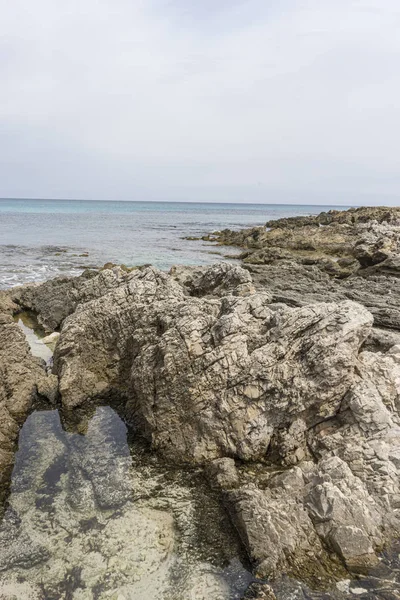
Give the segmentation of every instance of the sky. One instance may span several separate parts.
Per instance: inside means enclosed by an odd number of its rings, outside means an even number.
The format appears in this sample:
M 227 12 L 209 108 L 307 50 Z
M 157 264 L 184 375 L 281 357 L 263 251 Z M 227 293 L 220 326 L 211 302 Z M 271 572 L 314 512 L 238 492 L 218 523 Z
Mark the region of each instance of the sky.
M 67 0 L 0 0 L 0 197 L 29 197 L 85 199 L 250 202 L 316 204 L 400 204 L 400 2 L 396 0 Z

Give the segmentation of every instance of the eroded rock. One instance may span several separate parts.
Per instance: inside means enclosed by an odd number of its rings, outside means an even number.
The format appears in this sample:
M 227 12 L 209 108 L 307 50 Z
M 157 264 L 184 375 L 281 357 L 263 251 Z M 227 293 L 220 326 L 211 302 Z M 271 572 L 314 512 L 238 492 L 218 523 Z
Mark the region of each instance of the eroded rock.
M 5 496 L 13 462 L 20 427 L 31 410 L 34 403 L 39 397 L 44 397 L 53 403 L 57 392 L 57 380 L 55 376 L 46 374 L 44 362 L 32 356 L 28 344 L 22 331 L 13 320 L 12 312 L 16 307 L 5 293 L 0 293 L 0 321 L 0 501 Z
M 227 296 L 222 299 L 194 298 L 183 293 L 182 287 L 167 275 L 151 268 L 132 275 L 128 283 L 94 301 L 82 305 L 65 322 L 55 353 L 55 367 L 58 373 L 63 404 L 70 409 L 98 395 L 124 394 L 128 417 L 137 422 L 154 447 L 173 460 L 201 462 L 223 456 L 237 456 L 243 459 L 264 459 L 274 431 L 289 427 L 298 415 L 309 427 L 335 413 L 352 380 L 353 369 L 359 348 L 369 333 L 372 322 L 369 312 L 350 302 L 317 305 L 296 309 L 270 305 L 270 295 L 258 293 L 243 297 Z

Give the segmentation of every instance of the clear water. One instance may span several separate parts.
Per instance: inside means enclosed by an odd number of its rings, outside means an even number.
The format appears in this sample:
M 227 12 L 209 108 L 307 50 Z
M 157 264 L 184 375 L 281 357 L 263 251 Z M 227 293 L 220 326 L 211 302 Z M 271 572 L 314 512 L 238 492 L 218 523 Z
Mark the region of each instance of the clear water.
M 343 207 L 325 206 L 180 203 L 120 202 L 2 199 L 0 203 L 0 289 L 27 282 L 40 281 L 61 274 L 79 274 L 83 268 L 90 266 L 101 266 L 107 262 L 123 263 L 129 266 L 150 263 L 162 269 L 168 269 L 174 264 L 208 264 L 220 260 L 224 254 L 234 252 L 226 248 L 218 248 L 206 242 L 183 240 L 184 236 L 198 237 L 223 228 L 237 229 L 245 227 L 264 224 L 267 220 L 286 216 L 316 214 L 324 210 Z
M 175 468 L 150 453 L 144 443 L 130 432 L 115 410 L 107 405 L 67 415 L 56 409 L 37 410 L 28 417 L 20 432 L 9 494 L 0 527 L 0 600 L 239 600 L 253 579 L 237 537 L 218 499 L 208 486 L 200 469 Z M 33 315 L 22 313 L 16 319 L 26 336 L 33 355 L 43 358 L 43 346 L 51 352 L 40 339 L 40 331 Z
M 48 363 L 50 362 L 53 356 L 54 344 L 45 344 L 42 339 L 46 339 L 45 332 L 38 324 L 35 315 L 26 312 L 22 312 L 14 317 L 14 319 L 22 330 L 25 335 L 31 351 L 32 355 L 41 359 Z
M 0 529 L 0 599 L 5 600 L 203 600 L 239 600 L 252 578 L 241 561 L 240 548 L 225 515 L 198 472 L 169 468 L 150 455 L 140 443 L 129 437 L 126 427 L 115 411 L 109 407 L 100 407 L 79 422 L 67 422 L 57 410 L 36 411 L 30 416 L 21 430 L 8 505 Z

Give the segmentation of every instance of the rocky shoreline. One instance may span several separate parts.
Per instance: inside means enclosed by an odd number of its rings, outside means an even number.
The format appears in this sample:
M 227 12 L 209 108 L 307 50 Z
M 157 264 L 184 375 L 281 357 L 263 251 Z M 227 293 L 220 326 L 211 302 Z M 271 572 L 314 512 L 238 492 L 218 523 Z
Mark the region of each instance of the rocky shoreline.
M 206 267 L 173 267 L 168 274 L 150 266 L 129 271 L 113 265 L 72 278 L 61 278 L 0 292 L 0 488 L 5 498 L 21 425 L 39 402 L 61 407 L 68 425 L 84 432 L 95 405 L 115 406 L 127 424 L 169 464 L 200 467 L 229 515 L 250 558 L 255 576 L 262 581 L 248 590 L 248 598 L 301 598 L 313 595 L 312 589 L 328 591 L 325 597 L 400 598 L 400 579 L 393 569 L 389 576 L 383 553 L 399 538 L 400 478 L 400 208 L 381 208 L 323 212 L 320 216 L 283 219 L 253 229 L 236 232 L 226 230 L 208 238 L 219 244 L 242 247 L 241 265 L 222 263 Z M 12 316 L 23 310 L 31 310 L 48 333 L 59 332 L 52 369 L 31 355 L 26 340 Z

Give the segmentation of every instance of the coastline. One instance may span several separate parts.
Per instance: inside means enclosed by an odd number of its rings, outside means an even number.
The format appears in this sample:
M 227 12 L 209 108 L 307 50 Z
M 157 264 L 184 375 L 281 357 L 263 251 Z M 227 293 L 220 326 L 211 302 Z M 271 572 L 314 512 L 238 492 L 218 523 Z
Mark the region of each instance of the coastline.
M 111 264 L 99 271 L 89 270 L 76 278 L 66 277 L 0 292 L 0 330 L 3 382 L 0 386 L 2 487 L 7 489 L 20 427 L 39 401 L 61 409 L 76 429 L 84 431 L 94 405 L 117 406 L 126 423 L 142 435 L 153 451 L 169 464 L 201 468 L 229 515 L 251 560 L 254 576 L 269 581 L 249 588 L 248 597 L 286 599 L 297 588 L 311 595 L 310 588 L 326 590 L 332 597 L 347 598 L 353 587 L 379 595 L 380 572 L 394 564 L 380 552 L 399 536 L 400 468 L 400 387 L 400 209 L 381 207 L 286 219 L 240 232 L 227 230 L 215 235 L 215 242 L 242 247 L 241 264 L 223 263 L 207 266 L 176 266 L 166 273 L 148 265 L 130 271 Z M 32 310 L 47 333 L 59 332 L 51 374 L 30 353 L 25 338 L 12 317 L 22 310 Z M 390 591 L 396 593 L 399 584 L 394 577 Z M 282 575 L 290 577 L 285 590 Z
M 183 204 L 114 203 L 90 201 L 84 203 L 61 201 L 24 201 L 0 203 L 0 289 L 27 283 L 41 282 L 57 276 L 80 275 L 86 268 L 99 267 L 108 262 L 130 266 L 150 263 L 164 271 L 176 264 L 197 265 L 217 262 L 219 256 L 208 253 L 217 250 L 206 246 L 202 247 L 196 242 L 181 240 L 185 236 L 199 237 L 211 230 L 227 227 L 235 229 L 263 223 L 266 219 L 317 212 L 319 207 L 259 205 Z

